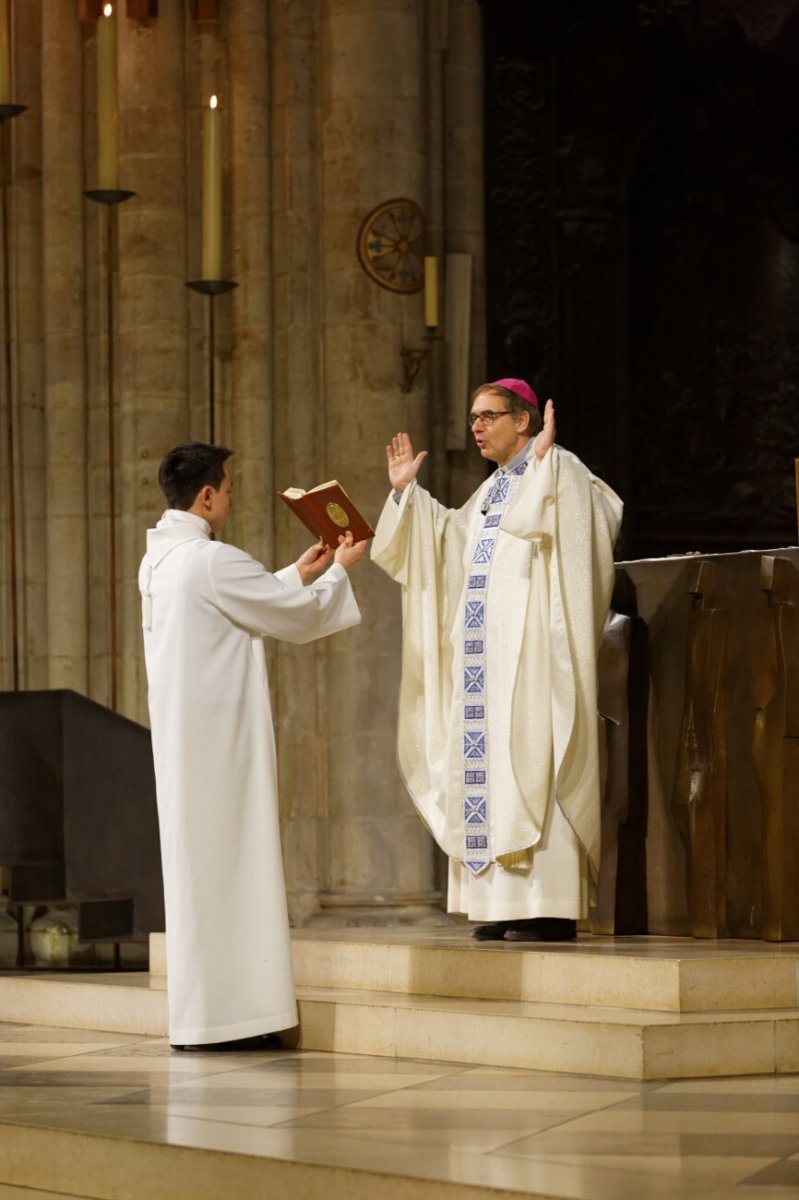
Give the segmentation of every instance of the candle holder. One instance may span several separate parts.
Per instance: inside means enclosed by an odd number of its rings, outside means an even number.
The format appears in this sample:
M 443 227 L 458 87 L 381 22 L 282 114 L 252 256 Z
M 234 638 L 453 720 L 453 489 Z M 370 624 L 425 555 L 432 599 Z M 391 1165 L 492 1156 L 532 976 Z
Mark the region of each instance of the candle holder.
M 208 439 L 210 444 L 214 444 L 215 436 L 215 297 L 223 294 L 238 286 L 237 282 L 229 280 L 199 279 L 186 282 L 186 286 L 192 290 L 208 297 Z
M 7 504 L 9 528 L 9 578 L 11 618 L 12 684 L 14 692 L 20 688 L 19 619 L 17 569 L 16 488 L 14 466 L 15 421 L 12 392 L 13 382 L 10 287 L 8 186 L 10 179 L 8 153 L 7 122 L 26 111 L 27 105 L 0 104 L 0 170 L 2 174 L 0 181 L 0 244 L 2 248 L 2 288 L 3 366 L 4 394 L 6 405 L 5 423 Z
M 400 351 L 402 362 L 402 376 L 401 389 L 402 393 L 407 394 L 411 392 L 423 363 L 433 350 L 434 343 L 439 337 L 436 331 L 436 327 L 427 327 L 424 337 L 428 344 L 420 348 L 414 348 L 403 346 Z
M 91 189 L 84 192 L 85 196 L 95 202 L 110 206 L 116 205 L 125 201 L 133 197 L 136 193 L 132 191 L 117 189 Z
M 114 293 L 118 253 L 118 237 L 117 206 L 135 195 L 133 191 L 118 189 L 91 189 L 84 192 L 86 198 L 105 207 L 105 280 L 106 334 L 106 400 L 107 428 L 109 529 L 108 536 L 109 570 L 109 600 L 110 708 L 117 709 L 117 670 L 118 648 L 117 599 L 116 491 L 115 486 L 116 464 L 115 416 Z

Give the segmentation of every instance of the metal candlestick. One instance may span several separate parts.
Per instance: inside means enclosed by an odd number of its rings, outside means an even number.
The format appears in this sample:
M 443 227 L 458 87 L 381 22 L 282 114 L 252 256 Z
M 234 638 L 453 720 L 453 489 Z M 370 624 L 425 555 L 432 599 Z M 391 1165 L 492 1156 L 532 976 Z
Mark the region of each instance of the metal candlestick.
M 239 285 L 235 282 L 228 280 L 200 280 L 187 281 L 186 286 L 195 291 L 208 297 L 208 439 L 210 444 L 214 444 L 216 431 L 215 398 L 215 297 L 224 294 Z
M 83 193 L 87 198 L 106 207 L 105 222 L 105 275 L 106 319 L 106 401 L 107 423 L 109 528 L 108 540 L 109 556 L 109 641 L 110 663 L 110 708 L 117 709 L 117 669 L 118 647 L 117 602 L 116 492 L 115 485 L 116 463 L 115 422 L 114 287 L 117 258 L 118 236 L 117 206 L 135 195 L 132 191 L 117 189 L 92 189 Z
M 428 326 L 424 336 L 428 344 L 420 348 L 414 348 L 403 346 L 400 351 L 403 370 L 401 386 L 401 390 L 405 395 L 411 392 L 423 362 L 431 354 L 437 335 L 435 326 Z
M 7 466 L 6 473 L 9 532 L 9 573 L 12 651 L 12 690 L 20 690 L 19 625 L 17 566 L 16 507 L 16 491 L 14 457 L 15 430 L 14 421 L 10 287 L 8 188 L 11 174 L 9 164 L 7 122 L 25 111 L 27 106 L 3 103 L 0 107 L 0 168 L 2 175 L 0 182 L 0 243 L 2 247 L 2 290 L 3 364 L 4 391 L 6 404 L 5 437 L 7 452 Z

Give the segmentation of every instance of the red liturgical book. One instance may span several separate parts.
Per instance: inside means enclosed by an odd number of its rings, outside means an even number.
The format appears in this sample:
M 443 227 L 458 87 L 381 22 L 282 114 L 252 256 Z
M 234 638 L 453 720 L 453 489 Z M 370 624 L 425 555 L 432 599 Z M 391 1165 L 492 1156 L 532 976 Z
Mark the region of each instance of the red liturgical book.
M 339 536 L 351 530 L 355 543 L 375 536 L 374 532 L 339 483 L 333 479 L 308 491 L 297 488 L 289 488 L 278 494 L 313 534 L 335 549 L 338 545 Z

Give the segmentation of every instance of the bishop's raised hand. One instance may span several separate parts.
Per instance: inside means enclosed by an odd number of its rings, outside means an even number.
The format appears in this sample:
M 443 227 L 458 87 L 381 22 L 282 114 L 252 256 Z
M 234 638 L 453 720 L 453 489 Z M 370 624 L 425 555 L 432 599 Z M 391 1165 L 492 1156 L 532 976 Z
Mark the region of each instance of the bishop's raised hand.
M 554 401 L 548 399 L 545 406 L 543 421 L 543 428 L 536 438 L 534 446 L 536 457 L 541 461 L 555 441 L 556 433 Z
M 394 491 L 401 492 L 411 483 L 416 476 L 428 452 L 423 450 L 415 456 L 409 436 L 405 433 L 397 433 L 392 439 L 392 443 L 386 447 L 387 461 L 389 480 Z

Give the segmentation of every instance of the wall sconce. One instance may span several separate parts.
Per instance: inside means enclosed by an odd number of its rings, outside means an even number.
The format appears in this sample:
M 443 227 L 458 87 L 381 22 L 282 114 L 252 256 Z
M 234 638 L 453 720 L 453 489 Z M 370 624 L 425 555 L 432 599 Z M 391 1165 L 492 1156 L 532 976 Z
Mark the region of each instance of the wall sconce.
M 418 376 L 422 364 L 431 352 L 437 335 L 436 331 L 439 323 L 438 304 L 438 284 L 437 259 L 433 256 L 425 256 L 424 261 L 424 312 L 426 331 L 424 336 L 427 344 L 420 348 L 402 347 L 400 351 L 402 362 L 402 376 L 401 391 L 405 394 L 410 393 Z
M 422 364 L 431 352 L 433 347 L 433 342 L 437 336 L 435 329 L 427 329 L 424 336 L 428 344 L 420 348 L 402 347 L 400 352 L 402 361 L 402 377 L 401 390 L 405 395 L 411 392 L 420 370 Z

